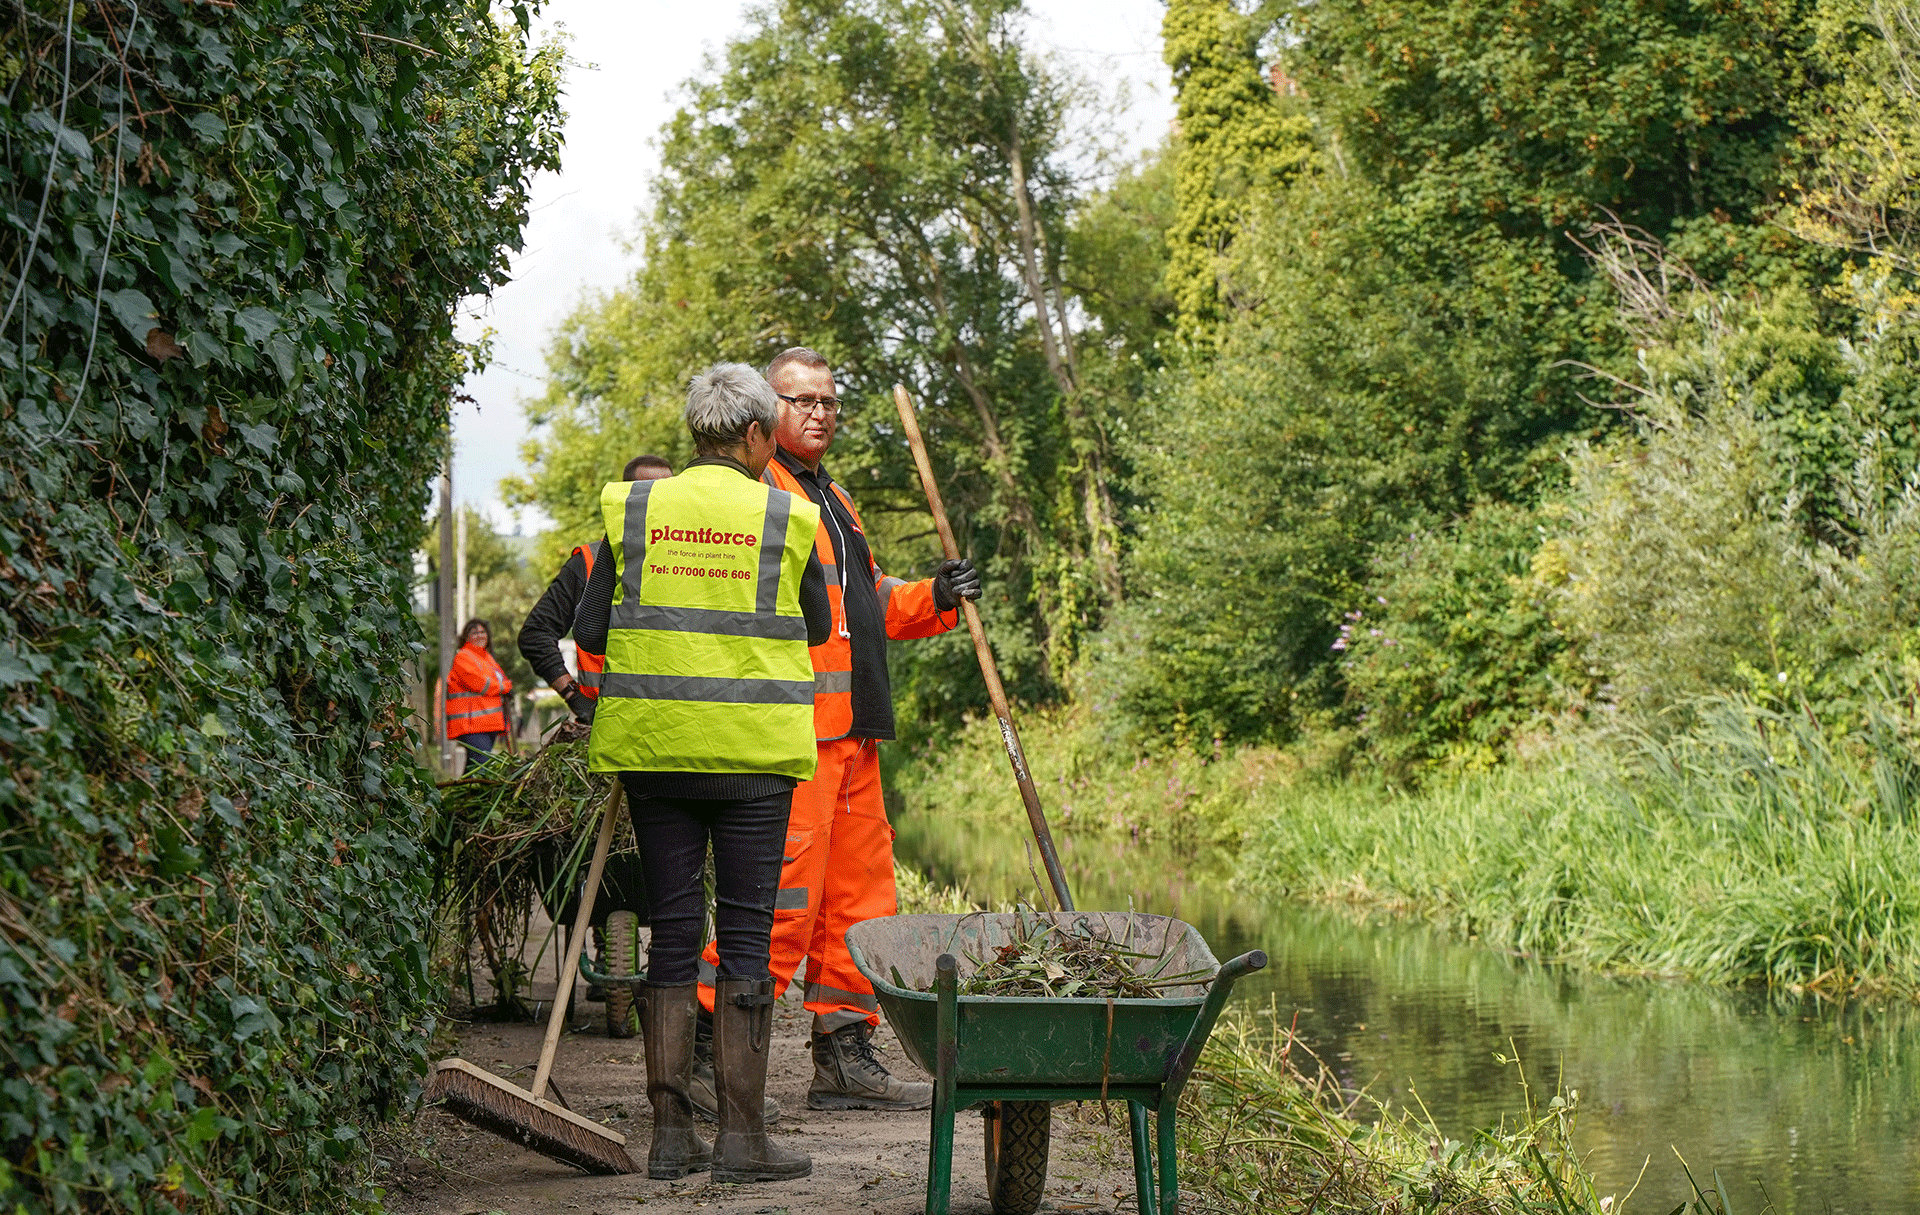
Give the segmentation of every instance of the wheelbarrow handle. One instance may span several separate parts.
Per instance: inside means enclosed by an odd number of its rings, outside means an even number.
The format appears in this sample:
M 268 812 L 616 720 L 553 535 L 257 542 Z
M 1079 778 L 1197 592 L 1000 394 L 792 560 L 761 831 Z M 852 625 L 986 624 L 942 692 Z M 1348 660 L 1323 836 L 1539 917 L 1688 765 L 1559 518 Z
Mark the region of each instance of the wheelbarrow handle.
M 588 952 L 582 950 L 578 965 L 580 976 L 592 984 L 604 986 L 636 986 L 643 985 L 648 981 L 644 973 L 627 976 L 613 976 L 602 973 L 593 968 Z
M 1186 1039 L 1173 1061 L 1161 1091 L 1160 1109 L 1167 1110 L 1174 1108 L 1223 1009 L 1236 981 L 1267 966 L 1268 958 L 1264 951 L 1252 950 L 1223 964 L 1214 978 L 1205 1001 Z

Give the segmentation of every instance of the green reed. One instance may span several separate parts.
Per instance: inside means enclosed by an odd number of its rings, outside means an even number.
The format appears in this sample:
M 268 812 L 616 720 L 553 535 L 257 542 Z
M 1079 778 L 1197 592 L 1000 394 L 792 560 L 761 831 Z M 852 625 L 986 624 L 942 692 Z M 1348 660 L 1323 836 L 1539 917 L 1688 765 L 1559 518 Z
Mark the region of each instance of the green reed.
M 1876 719 L 1840 739 L 1796 717 L 1727 699 L 1696 706 L 1692 726 L 1665 738 L 1641 733 L 1565 750 L 1532 766 L 1438 782 L 1413 795 L 1363 783 L 1295 786 L 1265 803 L 1240 859 L 1240 881 L 1310 899 L 1348 901 L 1425 916 L 1506 950 L 1600 969 L 1678 975 L 1719 983 L 1760 982 L 1793 990 L 1920 993 L 1920 832 L 1915 821 L 1916 766 L 1907 736 L 1894 720 Z
M 1232 1013 L 1216 1028 L 1181 1106 L 1183 1207 L 1227 1215 L 1362 1210 L 1392 1215 L 1433 1212 L 1462 1215 L 1616 1215 L 1625 1196 L 1602 1197 L 1570 1146 L 1578 1093 L 1557 1093 L 1537 1104 L 1529 1087 L 1528 1114 L 1462 1141 L 1449 1139 L 1420 1117 L 1387 1109 L 1364 1093 L 1341 1088 L 1292 1034 L 1274 1034 L 1272 1011 Z

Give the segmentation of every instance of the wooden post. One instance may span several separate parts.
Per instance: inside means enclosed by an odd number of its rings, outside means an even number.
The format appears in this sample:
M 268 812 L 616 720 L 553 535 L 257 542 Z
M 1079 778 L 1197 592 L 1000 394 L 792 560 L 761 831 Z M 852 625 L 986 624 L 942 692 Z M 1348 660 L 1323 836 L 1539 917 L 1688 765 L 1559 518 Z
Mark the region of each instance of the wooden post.
M 440 660 L 437 683 L 430 694 L 442 770 L 451 773 L 453 765 L 453 746 L 447 731 L 445 691 L 457 645 L 457 598 L 454 565 L 452 458 L 450 453 L 440 486 L 439 553 L 437 588 Z

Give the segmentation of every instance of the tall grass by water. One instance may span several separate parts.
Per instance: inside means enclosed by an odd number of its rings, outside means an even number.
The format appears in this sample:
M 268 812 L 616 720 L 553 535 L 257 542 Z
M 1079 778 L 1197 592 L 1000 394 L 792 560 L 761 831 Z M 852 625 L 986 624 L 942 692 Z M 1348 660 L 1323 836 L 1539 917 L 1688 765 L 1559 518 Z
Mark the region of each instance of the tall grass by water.
M 1905 724 L 1878 716 L 1840 739 L 1793 714 L 1725 699 L 1693 706 L 1692 725 L 1675 735 L 1586 735 L 1523 764 L 1488 773 L 1438 777 L 1413 792 L 1362 776 L 1328 777 L 1294 754 L 1265 750 L 1199 754 L 1176 747 L 1148 754 L 1107 737 L 1084 709 L 1027 722 L 1027 747 L 1057 829 L 1071 835 L 1151 839 L 1222 860 L 1249 893 L 1358 904 L 1428 919 L 1500 949 L 1602 970 L 1680 976 L 1713 983 L 1764 983 L 1787 989 L 1920 996 L 1920 769 Z M 995 735 L 977 725 L 942 747 L 908 757 L 891 779 L 902 814 L 1021 815 Z
M 1273 1034 L 1270 1015 L 1231 1014 L 1215 1029 L 1182 1104 L 1182 1186 L 1192 1194 L 1182 1206 L 1235 1215 L 1351 1210 L 1462 1215 L 1582 1215 L 1620 1211 L 1622 1195 L 1601 1195 L 1570 1144 L 1578 1094 L 1550 1093 L 1529 1101 L 1527 1115 L 1462 1141 L 1449 1139 L 1417 1115 L 1389 1110 L 1364 1093 L 1341 1089 L 1292 1036 Z M 1702 1215 L 1721 1215 L 1718 1204 L 1700 1207 Z
M 1696 727 L 1669 740 L 1638 737 L 1566 751 L 1536 766 L 1441 783 L 1413 795 L 1362 783 L 1297 787 L 1259 813 L 1240 860 L 1240 878 L 1304 898 L 1345 900 L 1427 916 L 1501 948 L 1600 969 L 1677 975 L 1719 983 L 1754 982 L 1837 993 L 1869 989 L 1920 995 L 1920 836 L 1913 817 L 1913 765 L 1904 740 L 1891 732 L 1843 745 L 1793 718 L 1723 701 L 1702 709 Z

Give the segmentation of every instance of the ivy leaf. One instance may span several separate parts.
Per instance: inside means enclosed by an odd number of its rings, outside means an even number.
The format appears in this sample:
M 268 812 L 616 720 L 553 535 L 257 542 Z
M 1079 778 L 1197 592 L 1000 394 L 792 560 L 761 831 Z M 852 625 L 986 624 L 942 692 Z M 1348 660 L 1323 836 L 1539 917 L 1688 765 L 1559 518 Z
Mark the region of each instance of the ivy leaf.
M 17 641 L 11 640 L 0 646 L 0 686 L 30 682 L 49 672 L 52 666 L 51 659 L 30 649 L 19 649 Z
M 129 288 L 102 293 L 102 300 L 112 311 L 121 324 L 135 341 L 146 347 L 158 315 L 156 307 L 146 294 L 136 289 Z
M 279 316 L 270 310 L 259 306 L 254 306 L 240 310 L 233 319 L 253 344 L 258 345 L 262 343 L 280 327 L 281 322 Z
M 188 120 L 188 124 L 203 141 L 209 143 L 217 143 L 223 140 L 227 129 L 226 125 L 219 116 L 207 111 L 202 111 Z
M 264 423 L 257 424 L 239 423 L 236 427 L 248 445 L 265 454 L 271 454 L 278 437 L 278 429 L 270 424 Z

